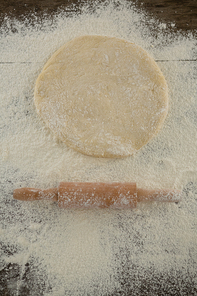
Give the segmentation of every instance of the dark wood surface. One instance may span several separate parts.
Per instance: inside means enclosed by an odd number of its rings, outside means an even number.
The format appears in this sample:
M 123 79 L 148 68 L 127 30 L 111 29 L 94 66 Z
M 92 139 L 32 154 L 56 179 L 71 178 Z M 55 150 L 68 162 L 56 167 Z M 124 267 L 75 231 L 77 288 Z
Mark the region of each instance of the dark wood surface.
M 191 31 L 195 32 L 197 29 L 197 0 L 132 0 L 126 0 L 130 3 L 134 3 L 137 8 L 146 11 L 150 15 L 152 15 L 157 18 L 166 23 L 173 22 L 175 25 L 174 30 L 181 30 L 186 32 Z M 25 19 L 26 16 L 33 21 L 33 14 L 41 18 L 45 13 L 51 17 L 61 9 L 72 9 L 73 3 L 79 11 L 83 3 L 93 3 L 95 0 L 25 0 L 0 0 L 0 22 L 2 22 L 5 16 L 7 16 L 21 20 Z M 105 2 L 100 0 L 99 2 Z
M 190 33 L 197 34 L 197 0 L 189 0 L 185 1 L 177 0 L 135 0 L 127 1 L 135 4 L 136 8 L 147 12 L 148 15 L 155 17 L 167 24 L 172 22 L 176 25 L 171 29 L 175 31 L 177 30 L 186 34 Z M 151 271 L 152 276 L 147 277 L 147 281 L 143 281 L 135 294 L 131 293 L 130 280 L 135 281 L 135 271 L 133 274 L 134 278 L 127 277 L 127 272 L 125 269 L 125 273 L 122 277 L 121 283 L 124 292 L 123 294 L 117 293 L 109 296 L 122 295 L 128 296 L 133 295 L 143 296 L 147 295 L 152 296 L 193 296 L 197 295 L 197 289 L 195 279 L 191 278 L 188 273 L 188 277 L 181 275 L 181 271 L 177 276 L 170 275 L 155 274 L 153 270 Z M 0 0 L 0 28 L 6 17 L 8 17 L 22 21 L 27 17 L 32 25 L 35 20 L 34 16 L 36 15 L 38 20 L 42 21 L 42 17 L 47 15 L 52 18 L 60 9 L 68 9 L 72 10 L 72 5 L 75 4 L 79 12 L 83 3 L 88 1 L 74 0 L 75 1 L 67 0 Z M 20 267 L 16 264 L 9 264 L 7 267 L 0 271 L 0 296 L 6 296 L 17 295 L 10 292 L 9 285 L 14 280 L 19 279 L 20 273 Z M 31 290 L 31 285 L 27 286 L 24 285 L 18 296 L 25 296 L 32 295 Z M 32 273 L 31 266 L 27 263 L 25 267 L 26 270 L 22 279 L 25 283 Z M 10 252 L 9 248 L 4 250 L 5 253 Z M 42 287 L 40 287 L 40 295 L 42 295 Z M 179 280 L 183 276 L 182 281 Z

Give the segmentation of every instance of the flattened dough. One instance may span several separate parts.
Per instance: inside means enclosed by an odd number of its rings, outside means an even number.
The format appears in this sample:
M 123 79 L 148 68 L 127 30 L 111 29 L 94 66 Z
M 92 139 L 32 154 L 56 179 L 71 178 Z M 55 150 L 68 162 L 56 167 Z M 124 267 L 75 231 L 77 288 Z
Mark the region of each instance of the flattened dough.
M 35 105 L 38 112 L 46 124 L 56 135 L 60 139 L 72 148 L 84 154 L 99 157 L 123 157 L 133 154 L 148 142 L 160 129 L 165 119 L 168 109 L 168 89 L 164 76 L 155 62 L 146 51 L 133 43 L 120 39 L 103 36 L 83 36 L 74 39 L 67 43 L 54 53 L 44 67 L 36 82 L 35 93 Z

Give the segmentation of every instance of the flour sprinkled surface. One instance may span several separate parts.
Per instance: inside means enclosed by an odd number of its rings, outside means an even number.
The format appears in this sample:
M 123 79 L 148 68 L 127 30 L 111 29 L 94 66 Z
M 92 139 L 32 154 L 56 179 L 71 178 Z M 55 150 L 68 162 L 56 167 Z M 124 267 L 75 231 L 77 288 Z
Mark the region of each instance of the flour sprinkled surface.
M 197 99 L 196 88 L 197 70 L 195 60 L 195 40 L 192 36 L 172 35 L 160 24 L 156 38 L 145 24 L 145 15 L 128 6 L 123 0 L 117 8 L 113 3 L 96 5 L 94 10 L 85 5 L 81 14 L 61 12 L 57 15 L 52 26 L 48 18 L 43 22 L 41 30 L 39 25 L 32 28 L 30 24 L 26 26 L 19 22 L 15 22 L 16 33 L 9 31 L 1 36 L 0 124 L 1 128 L 0 154 L 1 194 L 1 226 L 0 230 L 1 248 L 1 270 L 9 272 L 7 287 L 11 295 L 125 295 L 161 295 L 167 293 L 171 295 L 195 295 L 196 289 L 197 252 L 196 254 L 197 226 L 196 212 L 197 208 L 197 149 L 196 120 Z M 122 159 L 100 159 L 83 155 L 70 149 L 51 134 L 37 115 L 34 105 L 33 96 L 36 78 L 53 52 L 68 41 L 76 37 L 91 34 L 122 38 L 140 45 L 156 60 L 167 81 L 170 99 L 169 112 L 163 128 L 156 138 L 133 156 Z M 135 210 L 113 211 L 105 210 L 85 211 L 63 210 L 58 208 L 56 204 L 43 201 L 28 203 L 12 200 L 12 189 L 25 186 L 46 188 L 56 186 L 61 181 L 137 182 L 138 187 L 151 188 L 174 188 L 183 190 L 183 198 L 179 204 L 141 203 Z M 158 21 L 152 19 L 153 27 L 159 25 Z

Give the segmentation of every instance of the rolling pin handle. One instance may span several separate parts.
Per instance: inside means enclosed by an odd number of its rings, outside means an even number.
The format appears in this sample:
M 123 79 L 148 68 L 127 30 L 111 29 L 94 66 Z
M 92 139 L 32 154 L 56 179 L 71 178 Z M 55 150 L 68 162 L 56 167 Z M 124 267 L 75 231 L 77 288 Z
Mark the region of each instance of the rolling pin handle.
M 177 203 L 181 200 L 182 192 L 178 190 L 166 189 L 155 189 L 153 190 L 137 188 L 137 200 L 138 202 L 142 201 L 154 201 L 169 202 L 173 202 Z
M 57 201 L 58 199 L 58 189 L 56 188 L 52 188 L 44 190 L 33 188 L 19 188 L 14 190 L 13 195 L 14 199 L 25 201 L 42 200 L 46 200 Z

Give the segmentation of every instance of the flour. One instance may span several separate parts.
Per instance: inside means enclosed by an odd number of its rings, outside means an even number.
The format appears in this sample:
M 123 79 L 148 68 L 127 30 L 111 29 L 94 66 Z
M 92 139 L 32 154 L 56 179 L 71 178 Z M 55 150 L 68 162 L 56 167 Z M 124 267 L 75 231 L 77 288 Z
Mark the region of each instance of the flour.
M 197 189 L 197 133 L 197 98 L 196 87 L 197 71 L 195 59 L 195 41 L 192 35 L 185 37 L 165 31 L 165 26 L 152 18 L 149 28 L 145 24 L 146 17 L 142 12 L 138 12 L 123 1 L 117 8 L 113 3 L 95 6 L 95 12 L 90 14 L 88 6 L 84 6 L 82 15 L 67 16 L 65 12 L 61 12 L 55 17 L 53 27 L 47 18 L 43 23 L 43 27 L 26 25 L 15 22 L 17 33 L 9 31 L 1 36 L 0 53 L 1 62 L 0 67 L 0 115 L 1 138 L 0 145 L 1 218 L 0 239 L 2 244 L 0 270 L 9 265 L 13 272 L 16 267 L 18 271 L 18 277 L 8 281 L 13 295 L 21 295 L 25 288 L 30 295 L 118 295 L 147 295 L 158 295 L 158 282 L 162 282 L 166 289 L 174 289 L 173 282 L 182 296 L 188 284 L 191 288 L 196 286 L 197 255 L 196 251 L 197 237 L 196 199 Z M 134 156 L 123 159 L 100 159 L 83 155 L 74 151 L 56 139 L 37 116 L 33 100 L 33 94 L 36 79 L 47 60 L 59 47 L 75 37 L 90 34 L 96 34 L 122 38 L 140 45 L 156 60 L 168 83 L 170 99 L 170 109 L 163 128 L 160 133 Z M 179 204 L 155 203 L 146 204 L 141 202 L 135 210 L 117 211 L 102 210 L 96 211 L 70 211 L 59 209 L 55 203 L 41 201 L 28 203 L 12 200 L 12 190 L 20 186 L 39 187 L 44 188 L 56 186 L 60 181 L 98 181 L 102 182 L 119 181 L 137 182 L 138 187 L 153 188 L 170 188 L 183 189 L 183 199 Z M 149 282 L 152 288 L 148 291 L 144 282 Z M 153 278 L 158 278 L 157 285 Z

